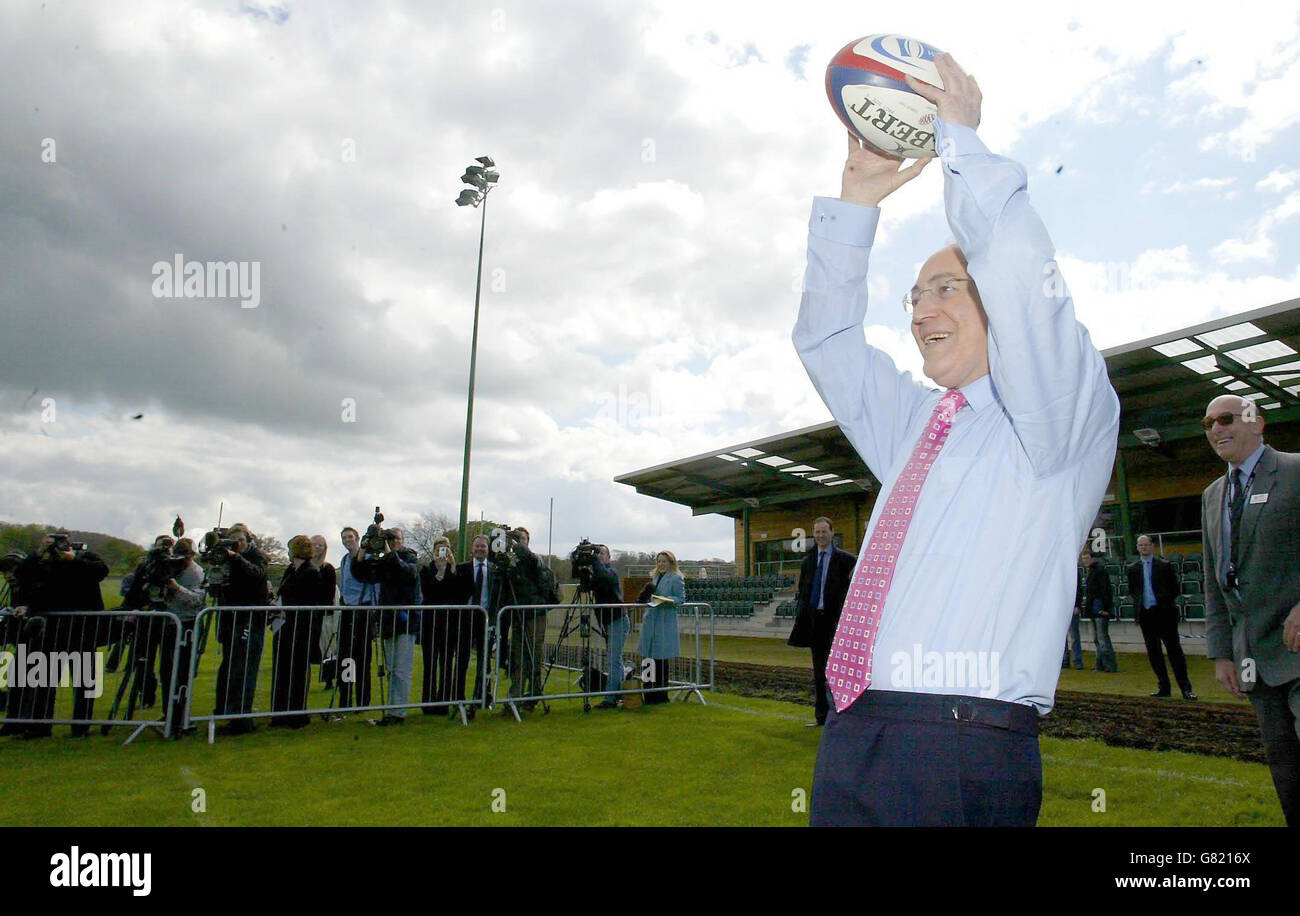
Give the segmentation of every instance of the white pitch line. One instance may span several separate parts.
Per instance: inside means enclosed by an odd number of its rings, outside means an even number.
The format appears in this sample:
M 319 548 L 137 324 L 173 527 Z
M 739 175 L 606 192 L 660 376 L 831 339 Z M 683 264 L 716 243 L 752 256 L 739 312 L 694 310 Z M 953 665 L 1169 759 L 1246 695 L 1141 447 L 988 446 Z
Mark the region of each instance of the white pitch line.
M 1043 762 L 1049 762 L 1063 765 L 1104 769 L 1108 772 L 1130 772 L 1148 776 L 1156 776 L 1179 780 L 1185 780 L 1249 788 L 1253 788 L 1252 784 L 1237 780 L 1157 769 L 1138 768 L 1125 766 L 1115 766 L 1087 760 L 1067 760 L 1049 755 L 1042 755 Z M 1124 750 L 1147 750 L 1139 748 L 1124 748 Z

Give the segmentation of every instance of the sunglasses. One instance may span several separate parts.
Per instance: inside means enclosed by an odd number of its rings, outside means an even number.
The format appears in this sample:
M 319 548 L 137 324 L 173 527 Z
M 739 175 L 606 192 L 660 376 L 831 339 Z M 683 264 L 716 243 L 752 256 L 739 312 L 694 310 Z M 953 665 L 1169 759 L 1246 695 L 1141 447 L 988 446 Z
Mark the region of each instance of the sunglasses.
M 1239 413 L 1234 413 L 1226 412 L 1215 416 L 1209 417 L 1205 417 L 1200 421 L 1202 426 L 1205 431 L 1209 431 L 1214 427 L 1216 423 L 1225 427 L 1232 425 L 1233 419 L 1243 415 Z

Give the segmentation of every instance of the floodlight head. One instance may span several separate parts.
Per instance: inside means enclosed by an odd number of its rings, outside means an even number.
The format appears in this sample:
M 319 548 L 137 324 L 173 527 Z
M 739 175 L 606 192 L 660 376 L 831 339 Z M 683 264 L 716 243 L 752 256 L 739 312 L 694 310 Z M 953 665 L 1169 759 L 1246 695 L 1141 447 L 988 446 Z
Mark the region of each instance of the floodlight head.
M 477 157 L 476 161 L 482 164 L 486 168 L 492 168 L 495 164 L 491 157 L 484 155 L 486 156 Z
M 482 190 L 486 189 L 487 183 L 481 174 L 475 174 L 467 170 L 465 174 L 461 176 L 461 181 Z
M 455 201 L 458 206 L 472 205 L 477 206 L 479 200 L 477 192 L 471 189 L 464 189 Z
M 484 179 L 490 184 L 496 183 L 499 179 L 499 173 L 495 171 L 488 171 L 484 173 Z

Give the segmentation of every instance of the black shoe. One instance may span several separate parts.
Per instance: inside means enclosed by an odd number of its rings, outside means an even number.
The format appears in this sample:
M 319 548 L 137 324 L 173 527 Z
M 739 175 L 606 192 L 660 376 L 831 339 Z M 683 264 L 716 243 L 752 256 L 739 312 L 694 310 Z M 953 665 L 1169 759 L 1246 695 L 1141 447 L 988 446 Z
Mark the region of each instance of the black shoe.
M 43 729 L 31 729 L 22 733 L 21 737 L 26 740 L 36 740 L 51 737 L 51 732 L 48 727 Z
M 1197 695 L 1190 689 L 1186 689 L 1182 691 L 1182 697 L 1186 700 L 1194 701 L 1198 699 Z
M 1158 690 L 1149 695 L 1156 698 L 1168 698 L 1171 696 L 1171 692 L 1167 689 L 1162 690 Z
M 618 702 L 607 699 L 595 705 L 597 709 L 614 709 L 618 708 Z
M 466 716 L 469 721 L 473 721 L 475 717 L 476 709 L 472 706 L 466 708 Z

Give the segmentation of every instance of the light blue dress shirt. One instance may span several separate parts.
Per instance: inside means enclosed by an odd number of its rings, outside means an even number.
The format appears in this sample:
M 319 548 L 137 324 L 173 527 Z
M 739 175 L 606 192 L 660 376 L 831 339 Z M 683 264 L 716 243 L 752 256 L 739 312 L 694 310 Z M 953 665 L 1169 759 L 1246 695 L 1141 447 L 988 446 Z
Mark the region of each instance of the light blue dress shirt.
M 1153 557 L 1146 557 L 1142 559 L 1143 571 L 1143 609 L 1154 607 L 1158 603 L 1154 593 L 1152 579 Z
M 900 553 L 875 644 L 872 689 L 993 697 L 1050 711 L 1060 670 L 1060 648 L 1072 614 L 1078 554 L 1108 485 L 1117 445 L 1119 404 L 1102 358 L 1074 314 L 1073 304 L 1056 267 L 1052 243 L 1026 194 L 1026 174 L 1019 164 L 989 152 L 972 129 L 937 122 L 938 147 L 953 150 L 944 161 L 946 213 L 987 313 L 990 372 L 961 389 L 970 405 L 958 412 L 939 457 L 929 472 Z M 865 343 L 862 327 L 867 308 L 866 274 L 880 210 L 817 197 L 811 217 L 804 293 L 792 339 L 814 385 L 855 449 L 882 484 L 867 530 L 873 532 L 890 492 L 943 393 L 900 371 L 887 354 Z
M 375 605 L 379 602 L 375 584 L 362 582 L 356 579 L 352 572 L 353 556 L 346 551 L 338 567 L 338 580 L 342 604 L 350 606 Z

